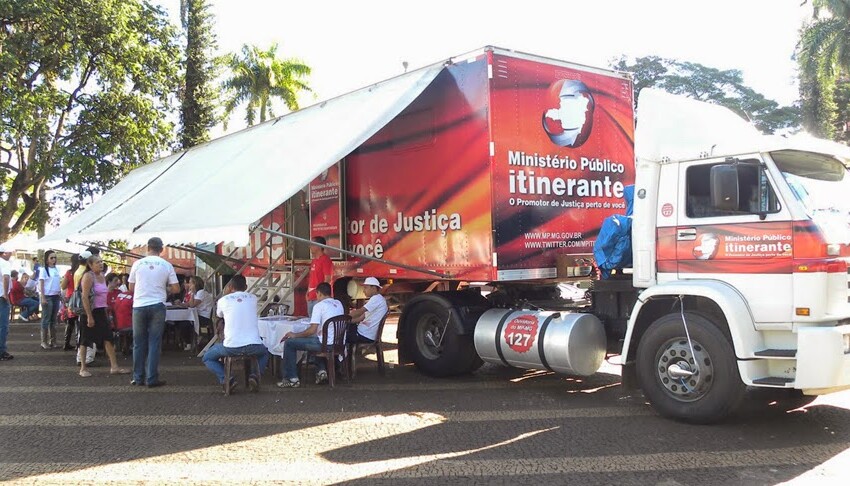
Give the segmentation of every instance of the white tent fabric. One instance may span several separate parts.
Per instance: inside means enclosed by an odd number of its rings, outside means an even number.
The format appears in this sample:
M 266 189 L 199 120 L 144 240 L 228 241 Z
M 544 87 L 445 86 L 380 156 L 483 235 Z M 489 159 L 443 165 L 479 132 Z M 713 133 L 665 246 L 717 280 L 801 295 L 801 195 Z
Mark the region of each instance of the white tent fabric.
M 51 233 L 40 239 L 37 243 L 38 248 L 57 248 L 64 249 L 61 245 L 66 244 L 66 240 L 77 241 L 84 241 L 78 235 L 105 215 L 111 210 L 119 208 L 123 204 L 145 188 L 177 160 L 182 154 L 174 154 L 141 167 L 127 174 L 116 186 L 109 190 L 83 211 Z
M 251 225 L 295 194 L 323 171 L 344 157 L 383 127 L 413 101 L 433 80 L 445 65 L 441 62 L 318 104 L 153 162 L 132 172 L 94 204 L 54 232 L 38 241 L 42 247 L 61 241 L 126 240 L 132 245 L 145 243 L 149 237 L 158 236 L 167 244 L 183 244 L 231 242 L 240 247 L 247 244 Z

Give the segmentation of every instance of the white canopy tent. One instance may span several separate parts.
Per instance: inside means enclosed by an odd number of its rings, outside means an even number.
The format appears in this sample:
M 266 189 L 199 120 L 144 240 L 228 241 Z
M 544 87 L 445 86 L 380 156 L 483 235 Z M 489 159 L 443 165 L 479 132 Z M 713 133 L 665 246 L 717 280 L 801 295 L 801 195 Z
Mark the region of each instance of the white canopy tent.
M 69 241 L 78 242 L 115 239 L 128 241 L 131 245 L 144 244 L 151 236 L 158 236 L 167 244 L 183 244 L 233 242 L 237 247 L 248 244 L 250 226 L 291 197 L 316 177 L 368 139 L 406 108 L 433 80 L 446 64 L 441 62 L 315 105 L 153 162 L 133 171 L 111 190 L 63 226 L 38 241 L 39 247 L 48 247 Z

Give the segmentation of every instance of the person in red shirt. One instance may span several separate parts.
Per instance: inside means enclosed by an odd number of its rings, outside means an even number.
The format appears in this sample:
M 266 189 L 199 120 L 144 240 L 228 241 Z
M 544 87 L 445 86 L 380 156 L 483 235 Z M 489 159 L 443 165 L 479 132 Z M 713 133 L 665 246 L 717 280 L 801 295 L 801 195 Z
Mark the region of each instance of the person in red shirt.
M 124 355 L 130 355 L 130 345 L 132 342 L 132 325 L 133 303 L 133 293 L 125 292 L 119 290 L 119 292 L 115 297 L 111 305 L 111 312 L 113 316 L 113 328 L 118 332 L 119 338 L 119 348 Z
M 115 273 L 110 273 L 106 276 L 107 290 L 107 312 L 110 323 L 112 329 L 115 329 L 115 320 L 113 310 L 113 304 L 117 296 L 121 292 L 118 288 L 121 283 L 120 275 Z
M 9 296 L 11 304 L 17 306 L 21 307 L 20 316 L 23 320 L 32 321 L 39 319 L 33 315 L 38 312 L 39 302 L 35 299 L 24 296 L 24 287 L 18 280 L 18 272 L 14 269 L 11 273 L 11 282 Z
M 312 316 L 313 308 L 318 300 L 316 289 L 320 283 L 326 282 L 330 284 L 333 272 L 333 265 L 330 257 L 326 254 L 324 248 L 316 245 L 310 245 L 310 252 L 312 257 L 308 279 L 308 290 L 306 298 L 308 315 Z M 313 238 L 313 242 L 326 245 L 326 238 L 319 236 Z
M 73 346 L 71 343 L 72 337 L 76 341 L 76 336 L 78 316 L 72 312 L 68 307 L 64 306 L 62 312 L 66 325 L 63 350 L 67 351 L 76 349 L 76 342 Z M 64 302 L 67 303 L 73 293 L 75 288 L 74 283 L 74 275 L 79 268 L 80 264 L 79 254 L 71 254 L 71 268 L 65 274 L 60 282 L 60 287 L 64 292 Z

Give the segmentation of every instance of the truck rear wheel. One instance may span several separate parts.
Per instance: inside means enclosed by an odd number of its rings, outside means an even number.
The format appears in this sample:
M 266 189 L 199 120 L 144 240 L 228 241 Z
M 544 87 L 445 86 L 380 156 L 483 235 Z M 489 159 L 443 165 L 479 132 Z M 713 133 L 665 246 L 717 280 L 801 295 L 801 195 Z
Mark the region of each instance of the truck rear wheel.
M 439 302 L 426 300 L 416 303 L 405 318 L 408 327 L 405 333 L 405 344 L 408 354 L 419 370 L 430 376 L 439 377 L 459 375 L 469 373 L 480 367 L 483 362 L 478 356 L 474 348 L 473 335 L 462 335 L 457 333 L 460 323 L 456 314 L 448 304 L 442 306 Z
M 736 409 L 747 390 L 740 377 L 732 344 L 720 329 L 704 316 L 693 313 L 684 313 L 691 339 L 690 345 L 687 339 L 681 313 L 671 313 L 658 319 L 649 327 L 639 343 L 637 355 L 637 379 L 646 397 L 657 411 L 664 416 L 692 423 L 711 423 L 723 419 Z

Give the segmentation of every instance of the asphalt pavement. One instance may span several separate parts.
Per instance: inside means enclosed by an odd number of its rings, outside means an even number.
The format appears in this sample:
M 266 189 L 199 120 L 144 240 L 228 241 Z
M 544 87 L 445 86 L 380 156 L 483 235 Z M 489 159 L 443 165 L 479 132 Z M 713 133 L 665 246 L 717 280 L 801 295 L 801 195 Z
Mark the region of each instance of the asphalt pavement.
M 130 386 L 128 375 L 110 376 L 107 360 L 101 355 L 90 379 L 78 377 L 72 352 L 40 350 L 37 324 L 12 323 L 8 346 L 15 360 L 0 363 L 0 480 L 16 484 L 229 484 L 238 483 L 351 484 L 455 484 L 698 485 L 849 484 L 850 473 L 850 392 L 823 397 L 805 409 L 784 413 L 763 405 L 716 426 L 693 426 L 661 418 L 646 404 L 640 393 L 621 388 L 616 367 L 607 365 L 593 377 L 578 379 L 542 372 L 485 366 L 473 375 L 449 379 L 427 378 L 411 367 L 392 366 L 384 377 L 379 376 L 370 356 L 360 362 L 355 383 L 339 382 L 335 388 L 310 382 L 300 389 L 277 389 L 271 376 L 264 376 L 260 393 L 250 394 L 241 385 L 233 396 L 225 396 L 195 354 L 166 347 L 159 371 L 167 386 L 151 389 Z M 396 328 L 388 322 L 384 335 L 391 340 Z M 121 356 L 121 365 L 130 367 L 130 358 Z M 387 357 L 395 363 L 394 350 Z

